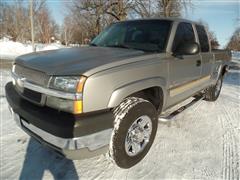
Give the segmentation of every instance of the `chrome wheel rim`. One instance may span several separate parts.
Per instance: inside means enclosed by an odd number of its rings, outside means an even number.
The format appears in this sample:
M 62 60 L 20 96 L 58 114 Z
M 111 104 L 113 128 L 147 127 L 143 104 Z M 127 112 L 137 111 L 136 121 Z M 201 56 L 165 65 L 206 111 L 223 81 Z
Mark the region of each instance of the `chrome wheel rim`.
M 150 140 L 151 135 L 152 131 L 152 123 L 151 118 L 145 115 L 136 119 L 132 124 L 128 130 L 127 135 L 125 139 L 125 150 L 128 156 L 135 156 L 142 152 Z
M 222 78 L 218 79 L 215 90 L 215 96 L 219 96 L 218 95 L 221 89 L 222 79 L 220 79 Z

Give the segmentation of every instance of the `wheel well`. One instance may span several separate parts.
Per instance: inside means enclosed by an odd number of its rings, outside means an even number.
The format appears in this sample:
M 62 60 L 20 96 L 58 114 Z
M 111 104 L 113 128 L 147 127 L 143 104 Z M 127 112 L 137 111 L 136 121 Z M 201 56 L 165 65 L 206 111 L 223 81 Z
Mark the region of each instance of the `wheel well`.
M 149 101 L 155 106 L 156 110 L 157 110 L 161 112 L 163 103 L 163 92 L 162 88 L 158 87 L 149 87 L 151 88 L 144 89 L 140 91 L 134 93 L 129 96 L 130 98 L 130 96 L 142 98 Z
M 224 76 L 227 71 L 227 65 L 225 65 L 222 69 L 221 75 Z

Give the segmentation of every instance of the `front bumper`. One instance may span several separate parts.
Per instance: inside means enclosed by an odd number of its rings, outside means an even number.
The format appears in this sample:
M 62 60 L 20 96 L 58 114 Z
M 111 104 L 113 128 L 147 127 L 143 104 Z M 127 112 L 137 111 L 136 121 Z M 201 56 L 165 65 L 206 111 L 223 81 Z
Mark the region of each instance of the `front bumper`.
M 100 154 L 104 153 L 108 148 L 112 131 L 113 123 L 113 116 L 111 111 L 107 111 L 88 114 L 77 115 L 73 115 L 69 113 L 61 112 L 55 110 L 50 108 L 45 107 L 41 107 L 33 104 L 22 98 L 17 92 L 14 87 L 12 83 L 8 83 L 5 88 L 6 90 L 6 96 L 15 120 L 19 126 L 31 136 L 37 140 L 42 144 L 46 145 L 54 150 L 70 159 L 81 159 L 91 157 Z

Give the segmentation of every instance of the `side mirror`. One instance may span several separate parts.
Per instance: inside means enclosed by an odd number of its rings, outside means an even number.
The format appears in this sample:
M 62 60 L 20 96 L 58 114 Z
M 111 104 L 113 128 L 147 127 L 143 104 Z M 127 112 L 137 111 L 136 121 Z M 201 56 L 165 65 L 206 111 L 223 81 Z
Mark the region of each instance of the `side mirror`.
M 194 55 L 199 53 L 200 48 L 198 43 L 194 42 L 192 43 L 183 43 L 178 46 L 174 53 L 176 55 Z

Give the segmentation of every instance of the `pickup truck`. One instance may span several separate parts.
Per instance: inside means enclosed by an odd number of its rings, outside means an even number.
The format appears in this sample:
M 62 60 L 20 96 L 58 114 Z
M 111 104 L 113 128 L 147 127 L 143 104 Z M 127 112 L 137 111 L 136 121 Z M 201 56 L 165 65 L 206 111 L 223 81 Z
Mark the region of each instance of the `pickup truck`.
M 70 159 L 78 159 L 87 158 L 108 152 L 113 162 L 122 168 L 130 168 L 144 158 L 153 143 L 158 127 L 158 117 L 170 108 L 191 97 L 201 94 L 206 101 L 215 101 L 220 93 L 224 75 L 227 71 L 231 54 L 225 50 L 212 51 L 207 31 L 202 25 L 188 20 L 173 18 L 161 18 L 159 19 L 150 19 L 132 20 L 114 23 L 108 27 L 95 38 L 88 47 L 68 48 L 28 54 L 17 57 L 13 63 L 12 72 L 12 81 L 5 86 L 7 100 L 11 111 L 17 124 L 27 133 L 42 144 L 48 147 Z

